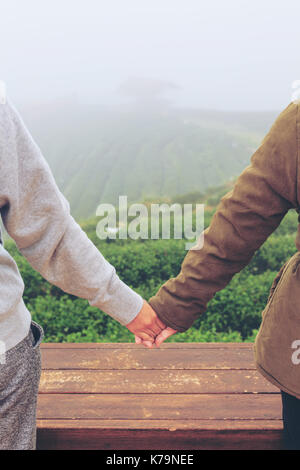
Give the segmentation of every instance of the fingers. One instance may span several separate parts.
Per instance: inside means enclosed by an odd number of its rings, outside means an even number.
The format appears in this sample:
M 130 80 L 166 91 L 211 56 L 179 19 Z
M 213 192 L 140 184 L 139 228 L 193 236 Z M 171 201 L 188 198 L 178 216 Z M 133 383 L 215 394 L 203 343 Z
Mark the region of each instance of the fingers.
M 155 342 L 155 339 L 161 332 L 166 326 L 159 318 L 156 313 L 150 305 L 144 300 L 142 307 L 140 311 L 137 315 L 130 323 L 126 325 L 129 330 L 144 341 L 150 341 L 151 343 Z
M 154 346 L 158 347 L 168 338 L 178 332 L 170 327 L 166 327 L 165 329 L 161 331 L 159 335 L 156 337 L 154 342 L 152 341 L 144 340 L 137 336 L 135 336 L 135 340 L 137 344 L 142 344 L 147 347 L 149 348 L 153 348 Z
M 153 347 L 155 343 L 153 340 L 153 342 L 145 340 L 142 340 L 139 336 L 135 335 L 135 343 L 138 344 L 143 344 L 145 347 L 149 348 L 153 348 Z
M 140 331 L 135 334 L 136 342 L 138 344 L 143 344 L 147 347 L 152 348 L 152 347 L 155 343 L 156 339 L 165 328 L 165 325 L 160 321 L 159 320 L 159 324 L 155 324 L 151 325 L 151 327 L 146 328 L 142 331 Z
M 151 326 L 145 327 L 142 330 L 134 332 L 136 333 L 134 334 L 138 336 L 142 339 L 145 340 L 151 340 L 155 341 L 155 339 L 161 332 L 165 327 L 165 325 L 161 326 L 156 324 L 152 324 Z
M 136 335 L 135 336 L 135 343 L 138 344 L 142 344 L 142 339 Z
M 129 330 L 135 335 L 135 340 L 136 344 L 142 344 L 149 348 L 160 345 L 166 338 L 172 335 L 175 331 L 170 328 L 166 328 L 166 326 L 163 321 L 160 320 L 156 313 L 148 303 L 145 300 L 141 309 L 137 316 L 128 324 L 126 325 Z
M 162 330 L 163 330 L 167 327 L 166 326 L 157 316 L 155 319 L 153 319 L 151 324 L 147 327 L 146 326 L 144 330 L 149 336 L 153 336 L 154 338 L 160 334 Z
M 141 331 L 137 333 L 137 335 L 143 342 L 146 341 L 152 343 L 155 341 L 155 338 L 153 334 L 151 333 L 148 334 L 143 331 Z
M 156 346 L 158 347 L 169 337 L 176 333 L 176 330 L 173 329 L 169 327 L 167 327 L 156 337 L 155 342 Z
M 160 332 L 164 329 L 164 327 L 162 328 L 159 326 L 155 324 L 152 325 L 144 330 L 149 336 L 153 336 L 155 338 L 158 334 L 159 336 Z
M 167 327 L 166 326 L 157 316 L 155 319 L 155 320 L 152 325 L 148 327 L 145 331 L 149 336 L 153 336 L 154 338 L 155 339 L 161 332 L 163 330 Z

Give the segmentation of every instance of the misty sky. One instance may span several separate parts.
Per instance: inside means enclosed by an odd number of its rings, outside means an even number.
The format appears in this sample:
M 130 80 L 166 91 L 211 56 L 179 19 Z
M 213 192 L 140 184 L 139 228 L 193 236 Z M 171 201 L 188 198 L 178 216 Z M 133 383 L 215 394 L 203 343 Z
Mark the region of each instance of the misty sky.
M 291 100 L 291 83 L 300 77 L 300 4 L 299 0 L 114 0 L 0 0 L 0 79 L 5 80 L 10 97 L 18 104 L 34 102 L 46 102 L 75 93 L 83 101 L 105 103 L 116 103 L 120 98 L 116 91 L 121 83 L 129 77 L 155 78 L 174 82 L 182 88 L 171 93 L 175 104 L 203 108 L 227 110 L 276 110 L 285 107 Z

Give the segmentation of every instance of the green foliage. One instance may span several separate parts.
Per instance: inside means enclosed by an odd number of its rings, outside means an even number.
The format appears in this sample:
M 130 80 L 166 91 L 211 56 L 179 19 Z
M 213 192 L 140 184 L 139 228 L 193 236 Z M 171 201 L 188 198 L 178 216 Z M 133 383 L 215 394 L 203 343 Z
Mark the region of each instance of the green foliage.
M 243 340 L 239 332 L 230 330 L 227 332 L 218 332 L 214 326 L 210 330 L 206 330 L 202 325 L 200 328 L 192 328 L 180 334 L 176 334 L 170 337 L 167 341 L 170 342 L 216 342 L 242 342 Z
M 238 274 L 235 276 L 226 288 L 218 292 L 209 303 L 207 310 L 195 323 L 195 327 L 202 327 L 209 331 L 213 328 L 220 332 L 238 331 L 243 340 L 252 334 L 253 330 L 259 327 L 261 320 L 261 314 L 267 300 L 269 290 L 276 273 L 267 270 L 265 273 L 258 275 L 250 275 L 246 277 Z
M 285 261 L 289 258 L 294 254 L 296 250 L 295 243 L 295 236 L 287 234 L 285 235 L 278 235 L 274 235 L 270 236 L 268 240 L 258 251 L 252 259 L 247 268 L 247 272 L 250 272 L 254 274 L 262 274 L 267 270 L 278 271 Z

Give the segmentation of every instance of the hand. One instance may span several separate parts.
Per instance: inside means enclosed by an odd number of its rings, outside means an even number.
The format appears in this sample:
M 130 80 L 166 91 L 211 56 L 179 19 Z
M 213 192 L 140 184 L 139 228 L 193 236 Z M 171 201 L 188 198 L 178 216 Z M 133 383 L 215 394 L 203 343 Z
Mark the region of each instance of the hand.
M 146 347 L 152 348 L 155 343 L 155 339 L 167 326 L 160 320 L 155 312 L 149 304 L 145 300 L 143 306 L 143 307 L 137 316 L 130 323 L 126 325 L 129 330 L 137 337 L 141 340 Z
M 170 327 L 167 327 L 156 337 L 155 342 L 157 347 L 159 347 L 167 338 L 171 336 L 177 332 L 177 330 L 175 330 Z
M 169 337 L 177 332 L 177 330 L 175 330 L 169 327 L 166 327 L 166 328 L 162 330 L 160 334 L 155 338 L 155 345 L 158 347 Z M 135 342 L 138 344 L 143 344 L 148 347 L 148 341 L 145 341 L 140 338 L 141 337 L 135 336 Z

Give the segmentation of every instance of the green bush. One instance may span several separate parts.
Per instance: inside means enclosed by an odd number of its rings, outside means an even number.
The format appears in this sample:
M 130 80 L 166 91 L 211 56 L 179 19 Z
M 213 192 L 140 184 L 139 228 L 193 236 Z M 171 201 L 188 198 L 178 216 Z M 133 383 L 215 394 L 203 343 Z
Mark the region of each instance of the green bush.
M 245 270 L 246 273 L 258 274 L 262 274 L 268 270 L 275 271 L 279 271 L 280 267 L 296 252 L 295 241 L 295 236 L 293 235 L 286 234 L 277 236 L 275 235 L 270 236 L 268 240 L 262 246 L 257 252 Z
M 261 320 L 261 315 L 266 303 L 271 285 L 276 273 L 268 271 L 263 274 L 257 275 L 250 275 L 245 278 L 239 275 L 235 276 L 226 288 L 216 293 L 212 300 L 208 304 L 207 311 L 194 323 L 195 327 L 202 327 L 207 329 L 208 331 L 215 327 L 217 331 L 223 332 L 238 331 L 244 341 L 251 334 L 253 330 L 259 328 Z

